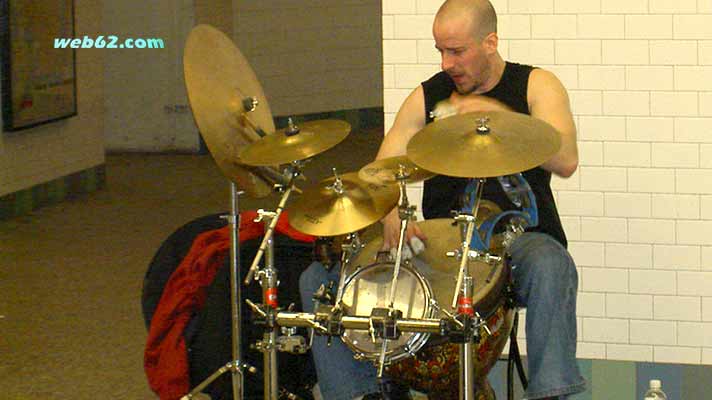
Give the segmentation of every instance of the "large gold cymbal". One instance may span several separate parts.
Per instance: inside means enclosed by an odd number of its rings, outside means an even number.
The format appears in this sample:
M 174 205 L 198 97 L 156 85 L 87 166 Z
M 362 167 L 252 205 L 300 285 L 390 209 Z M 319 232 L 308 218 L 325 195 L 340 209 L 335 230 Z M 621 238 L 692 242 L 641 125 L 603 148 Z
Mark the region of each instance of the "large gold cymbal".
M 211 154 L 225 176 L 237 184 L 240 189 L 255 197 L 262 197 L 271 193 L 271 185 L 252 167 L 245 166 L 238 158 L 239 153 L 243 147 L 259 138 L 258 130 L 265 134 L 273 134 L 275 129 L 271 111 L 263 91 L 251 67 L 240 51 L 227 36 L 217 29 L 208 25 L 198 25 L 189 33 L 184 50 L 184 73 L 188 96 L 195 120 Z M 251 97 L 255 98 L 258 103 L 253 111 L 245 112 Z
M 441 175 L 472 178 L 483 178 L 507 175 L 528 170 L 544 163 L 556 154 L 560 146 L 560 138 L 557 130 L 544 121 L 519 113 L 503 111 L 465 113 L 441 119 L 427 125 L 410 140 L 407 147 L 407 156 L 418 166 Z
M 302 123 L 298 126 L 292 126 L 279 130 L 273 135 L 266 136 L 245 147 L 240 154 L 240 160 L 246 164 L 256 166 L 266 166 L 278 164 L 285 164 L 293 161 L 306 159 L 329 149 L 344 140 L 350 132 L 351 128 L 349 123 L 339 120 L 316 120 Z M 292 132 L 293 128 L 297 130 Z
M 341 182 L 341 189 L 335 183 L 337 179 L 333 177 L 321 181 L 315 186 L 305 190 L 300 197 L 289 209 L 290 224 L 299 231 L 316 236 L 337 236 L 357 231 L 378 221 L 395 207 L 399 199 L 399 188 L 395 185 L 382 185 L 365 182 L 359 179 L 356 171 L 338 176 Z
M 417 166 L 405 156 L 396 156 L 374 161 L 361 168 L 358 175 L 360 179 L 367 182 L 379 184 L 393 184 L 398 182 L 397 176 L 401 171 L 401 167 L 406 182 L 411 183 L 418 182 L 433 177 L 435 174 Z

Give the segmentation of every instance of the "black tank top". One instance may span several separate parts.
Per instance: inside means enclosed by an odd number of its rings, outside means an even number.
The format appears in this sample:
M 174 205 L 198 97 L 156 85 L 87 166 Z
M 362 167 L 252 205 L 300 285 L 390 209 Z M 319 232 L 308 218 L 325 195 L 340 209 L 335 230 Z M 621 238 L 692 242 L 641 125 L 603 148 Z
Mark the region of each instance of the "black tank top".
M 539 167 L 522 172 L 536 198 L 539 217 L 539 225 L 528 229 L 528 231 L 542 232 L 550 235 L 566 248 L 567 240 L 561 224 L 550 185 L 551 173 Z M 461 199 L 468 181 L 466 178 L 457 178 L 438 175 L 424 182 L 422 209 L 425 219 L 450 217 L 451 210 L 458 210 L 462 207 Z M 491 90 L 483 95 L 496 99 L 520 113 L 529 114 L 527 95 L 528 80 L 533 66 L 507 62 L 500 82 Z M 433 122 L 430 113 L 438 102 L 448 98 L 455 89 L 455 84 L 445 72 L 441 72 L 422 83 L 425 101 L 425 113 L 426 123 Z M 498 204 L 503 211 L 517 209 L 509 200 L 496 179 L 488 179 L 483 190 L 483 197 Z

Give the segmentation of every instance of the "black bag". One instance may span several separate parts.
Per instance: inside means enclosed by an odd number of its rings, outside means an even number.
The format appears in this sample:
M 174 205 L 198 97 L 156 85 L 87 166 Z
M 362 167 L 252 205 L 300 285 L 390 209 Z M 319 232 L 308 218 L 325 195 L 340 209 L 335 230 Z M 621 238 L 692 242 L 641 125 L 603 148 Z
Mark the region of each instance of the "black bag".
M 193 317 L 183 333 L 187 345 L 190 370 L 191 388 L 196 386 L 209 376 L 232 360 L 230 284 L 230 260 L 227 256 L 224 265 L 220 268 L 208 289 L 204 305 Z M 144 282 L 142 301 L 144 319 L 148 325 L 168 279 L 188 252 L 193 241 L 200 233 L 225 226 L 225 221 L 218 216 L 223 214 L 215 214 L 194 220 L 180 228 L 164 242 L 150 264 Z M 251 311 L 244 301 L 248 298 L 256 303 L 262 303 L 262 289 L 256 281 L 246 287 L 242 282 L 262 241 L 262 237 L 240 243 L 240 276 L 239 281 L 243 302 L 241 306 L 242 317 L 241 338 L 243 360 L 258 369 L 258 374 L 252 374 L 245 370 L 244 391 L 246 399 L 263 399 L 263 360 L 261 352 L 249 348 L 263 336 L 263 327 L 255 323 Z M 291 303 L 295 303 L 295 310 L 302 310 L 297 282 L 301 273 L 313 260 L 313 244 L 300 242 L 283 235 L 276 235 L 274 242 L 274 262 L 280 283 L 278 290 L 280 307 L 286 308 Z M 312 399 L 311 389 L 316 382 L 316 375 L 310 351 L 302 355 L 295 355 L 279 352 L 278 357 L 280 388 L 307 400 Z M 231 373 L 227 372 L 203 390 L 214 399 L 232 399 Z

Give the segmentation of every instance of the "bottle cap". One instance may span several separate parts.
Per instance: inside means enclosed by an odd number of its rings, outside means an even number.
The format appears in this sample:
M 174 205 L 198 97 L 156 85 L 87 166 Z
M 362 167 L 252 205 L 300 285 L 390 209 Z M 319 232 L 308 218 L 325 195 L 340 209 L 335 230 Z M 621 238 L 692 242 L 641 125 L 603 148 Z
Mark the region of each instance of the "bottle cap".
M 649 385 L 650 383 L 650 388 L 655 389 L 660 389 L 662 385 L 660 380 L 654 379 L 652 380 L 650 380 Z

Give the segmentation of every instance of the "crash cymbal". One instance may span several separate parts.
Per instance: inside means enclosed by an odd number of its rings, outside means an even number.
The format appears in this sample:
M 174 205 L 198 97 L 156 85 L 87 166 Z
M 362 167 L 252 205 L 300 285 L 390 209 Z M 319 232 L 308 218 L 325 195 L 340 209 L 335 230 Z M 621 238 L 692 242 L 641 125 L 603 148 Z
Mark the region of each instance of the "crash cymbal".
M 377 222 L 395 207 L 399 199 L 399 191 L 397 185 L 381 185 L 362 181 L 358 177 L 358 173 L 350 172 L 339 176 L 340 185 L 335 177 L 323 180 L 313 187 L 306 189 L 289 210 L 290 224 L 299 231 L 316 236 L 335 236 L 354 232 Z
M 296 125 L 291 124 L 286 128 L 279 130 L 273 135 L 266 136 L 245 147 L 240 154 L 241 161 L 248 165 L 263 166 L 278 164 L 283 164 L 298 160 L 303 160 L 328 150 L 345 139 L 350 132 L 351 128 L 349 123 L 339 120 L 315 120 Z
M 397 176 L 402 167 L 406 183 L 412 183 L 421 181 L 429 178 L 435 175 L 435 174 L 417 166 L 405 156 L 397 156 L 374 161 L 361 168 L 359 172 L 359 178 L 367 182 L 382 184 L 392 184 L 398 182 Z
M 198 25 L 189 33 L 184 50 L 184 74 L 188 96 L 195 120 L 211 154 L 225 176 L 237 184 L 240 189 L 255 197 L 262 197 L 271 193 L 271 185 L 262 178 L 254 167 L 247 167 L 238 158 L 239 153 L 243 147 L 261 137 L 257 130 L 263 134 L 273 134 L 275 129 L 270 108 L 263 91 L 253 71 L 244 56 L 228 37 L 220 31 L 210 25 Z M 253 111 L 247 112 L 253 105 L 252 97 L 257 101 Z
M 461 114 L 441 119 L 427 125 L 410 140 L 407 147 L 407 156 L 418 166 L 441 175 L 472 178 L 483 178 L 507 175 L 527 170 L 543 164 L 556 154 L 560 146 L 560 138 L 557 130 L 544 121 L 519 113 L 504 111 L 462 113 Z

